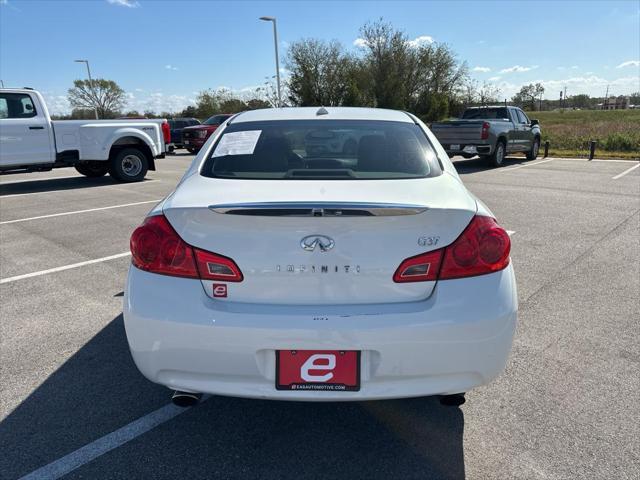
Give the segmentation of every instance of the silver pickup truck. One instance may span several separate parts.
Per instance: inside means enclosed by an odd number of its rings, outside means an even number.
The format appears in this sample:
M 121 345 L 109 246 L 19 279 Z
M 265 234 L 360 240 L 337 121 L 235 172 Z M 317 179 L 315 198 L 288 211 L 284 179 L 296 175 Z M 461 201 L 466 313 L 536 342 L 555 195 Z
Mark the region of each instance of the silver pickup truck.
M 541 131 L 538 120 L 530 120 L 520 108 L 508 106 L 488 106 L 467 108 L 460 119 L 433 123 L 431 129 L 449 156 L 460 155 L 469 158 L 478 155 L 482 158 L 486 158 L 492 166 L 501 166 L 507 153 L 526 153 L 527 159 L 532 160 L 537 157 L 540 145 Z

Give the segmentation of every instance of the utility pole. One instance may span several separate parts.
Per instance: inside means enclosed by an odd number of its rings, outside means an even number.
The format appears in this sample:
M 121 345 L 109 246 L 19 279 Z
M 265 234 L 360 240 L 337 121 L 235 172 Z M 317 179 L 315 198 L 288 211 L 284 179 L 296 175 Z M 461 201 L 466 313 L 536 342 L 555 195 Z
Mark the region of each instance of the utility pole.
M 609 85 L 607 85 L 606 91 L 605 98 L 604 102 L 603 107 L 604 110 L 608 109 L 607 104 L 609 88 Z
M 567 102 L 567 88 L 565 85 L 564 90 L 564 108 L 566 108 Z

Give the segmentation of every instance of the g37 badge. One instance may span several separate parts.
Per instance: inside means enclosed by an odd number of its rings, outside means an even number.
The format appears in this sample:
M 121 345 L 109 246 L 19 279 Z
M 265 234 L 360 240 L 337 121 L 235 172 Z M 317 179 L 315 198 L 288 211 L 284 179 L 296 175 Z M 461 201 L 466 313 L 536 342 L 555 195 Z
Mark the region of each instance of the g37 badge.
M 422 236 L 418 238 L 418 245 L 423 246 L 435 246 L 439 243 L 440 237 L 438 236 Z

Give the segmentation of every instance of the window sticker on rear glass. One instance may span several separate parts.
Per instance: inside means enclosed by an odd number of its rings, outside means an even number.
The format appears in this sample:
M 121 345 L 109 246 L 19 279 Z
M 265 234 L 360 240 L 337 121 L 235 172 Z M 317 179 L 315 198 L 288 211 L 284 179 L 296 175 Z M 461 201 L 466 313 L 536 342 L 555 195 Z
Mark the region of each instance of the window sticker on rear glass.
M 253 130 L 249 131 L 245 131 L 225 133 L 219 142 L 212 156 L 217 157 L 231 155 L 249 155 L 253 154 L 255 148 L 261 133 L 261 130 Z

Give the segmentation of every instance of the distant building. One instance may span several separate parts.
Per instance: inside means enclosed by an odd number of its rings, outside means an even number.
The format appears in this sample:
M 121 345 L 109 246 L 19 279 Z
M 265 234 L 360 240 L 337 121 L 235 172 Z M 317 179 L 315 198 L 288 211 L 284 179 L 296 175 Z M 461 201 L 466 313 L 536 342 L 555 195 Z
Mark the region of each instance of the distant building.
M 598 108 L 604 110 L 611 110 L 626 109 L 630 108 L 630 97 L 621 95 L 616 97 L 612 96 L 606 99 L 604 103 L 598 104 Z

